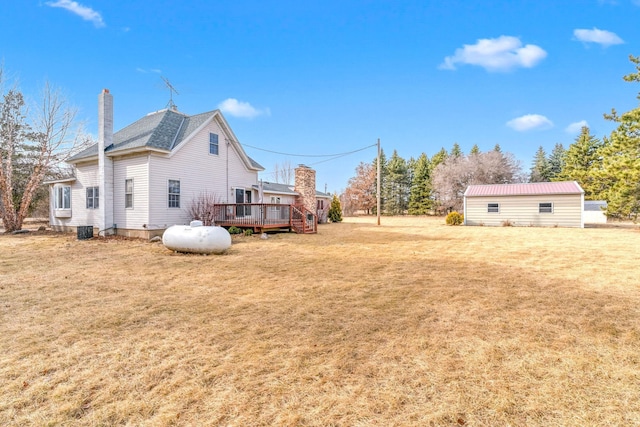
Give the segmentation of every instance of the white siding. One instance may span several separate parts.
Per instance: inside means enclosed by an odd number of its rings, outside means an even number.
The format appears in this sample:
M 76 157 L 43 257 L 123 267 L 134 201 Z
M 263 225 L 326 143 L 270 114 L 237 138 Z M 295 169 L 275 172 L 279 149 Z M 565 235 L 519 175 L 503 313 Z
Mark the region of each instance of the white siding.
M 264 203 L 274 203 L 270 198 L 275 197 L 280 198 L 280 204 L 295 204 L 295 196 L 292 195 L 274 194 L 268 192 L 264 192 Z
M 176 224 L 187 224 L 191 219 L 187 213 L 191 200 L 204 191 L 214 194 L 221 203 L 235 203 L 233 188 L 244 188 L 248 190 L 258 182 L 256 171 L 248 170 L 231 144 L 227 144 L 225 135 L 214 119 L 190 140 L 185 141 L 170 155 L 151 155 L 149 159 L 149 228 L 154 229 L 164 228 Z M 180 208 L 168 208 L 168 179 L 180 180 Z M 219 134 L 219 155 L 209 154 L 209 132 Z
M 149 155 L 146 154 L 142 156 L 114 159 L 114 221 L 119 229 L 134 229 L 141 230 L 146 228 L 149 223 Z M 133 179 L 133 208 L 125 208 L 125 179 Z
M 485 197 L 469 197 L 465 199 L 465 225 L 475 225 L 499 226 L 508 222 L 515 226 L 582 227 L 582 197 L 579 193 L 575 195 L 552 195 Z M 539 213 L 539 203 L 553 203 L 553 213 Z M 488 203 L 499 203 L 499 213 L 488 213 Z
M 606 224 L 607 222 L 607 217 L 604 211 L 585 211 L 584 214 L 584 222 L 587 224 Z
M 85 164 L 77 166 L 75 171 L 76 179 L 71 185 L 71 218 L 56 218 L 54 213 L 51 216 L 51 226 L 56 227 L 99 226 L 100 214 L 100 209 L 86 209 L 86 187 L 98 186 L 98 165 L 96 161 L 95 163 Z M 55 188 L 60 185 L 68 185 L 66 184 L 57 184 L 52 187 Z M 99 192 L 105 191 L 100 187 Z

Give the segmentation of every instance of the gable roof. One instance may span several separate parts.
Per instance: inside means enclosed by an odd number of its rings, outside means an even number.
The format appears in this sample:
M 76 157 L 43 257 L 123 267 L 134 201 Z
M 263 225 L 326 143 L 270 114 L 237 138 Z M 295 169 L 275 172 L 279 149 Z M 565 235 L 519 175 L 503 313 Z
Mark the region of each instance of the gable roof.
M 105 148 L 105 153 L 116 154 L 120 152 L 134 150 L 149 150 L 170 152 L 178 146 L 206 123 L 218 117 L 222 128 L 230 133 L 230 138 L 235 144 L 250 169 L 259 170 L 265 170 L 260 164 L 245 154 L 219 110 L 215 110 L 191 116 L 174 110 L 166 109 L 151 113 L 120 130 L 114 133 L 112 144 Z M 97 143 L 69 158 L 68 162 L 72 163 L 82 160 L 88 160 L 98 155 L 98 145 Z
M 561 182 L 548 182 L 528 183 L 506 184 L 476 185 L 472 185 L 468 186 L 464 194 L 465 197 L 500 196 L 512 196 L 541 195 L 580 194 L 584 193 L 583 189 L 574 181 L 565 181 Z

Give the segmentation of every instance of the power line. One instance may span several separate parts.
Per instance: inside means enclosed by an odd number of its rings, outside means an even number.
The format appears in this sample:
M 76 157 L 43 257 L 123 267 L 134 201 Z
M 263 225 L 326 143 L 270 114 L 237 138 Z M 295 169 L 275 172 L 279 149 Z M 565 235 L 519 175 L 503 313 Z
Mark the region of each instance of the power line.
M 358 152 L 376 146 L 377 144 L 370 145 L 365 147 L 348 152 L 333 154 L 297 154 L 287 153 L 270 150 L 265 149 L 253 146 L 243 143 L 243 146 L 270 153 L 289 156 L 296 157 L 333 157 L 337 158 Z

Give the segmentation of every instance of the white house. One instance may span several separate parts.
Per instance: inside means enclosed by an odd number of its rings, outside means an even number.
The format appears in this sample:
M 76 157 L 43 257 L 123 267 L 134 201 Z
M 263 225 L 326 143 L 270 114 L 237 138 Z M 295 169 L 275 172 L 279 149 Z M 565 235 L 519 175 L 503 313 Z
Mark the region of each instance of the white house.
M 553 182 L 483 185 L 469 185 L 464 194 L 464 225 L 483 225 L 492 226 L 509 225 L 520 226 L 575 227 L 584 228 L 583 208 L 584 202 L 584 192 L 577 182 L 573 181 Z
M 172 109 L 166 109 L 152 113 L 113 134 L 113 97 L 106 88 L 99 96 L 99 130 L 98 143 L 77 154 L 67 161 L 74 166 L 75 177 L 49 182 L 51 194 L 50 223 L 54 230 L 74 230 L 80 226 L 91 226 L 99 233 L 113 233 L 138 237 L 150 237 L 161 234 L 169 225 L 189 223 L 190 219 L 187 211 L 190 201 L 204 192 L 212 194 L 222 203 L 250 203 L 258 199 L 258 172 L 265 169 L 247 155 L 219 110 L 190 116 Z

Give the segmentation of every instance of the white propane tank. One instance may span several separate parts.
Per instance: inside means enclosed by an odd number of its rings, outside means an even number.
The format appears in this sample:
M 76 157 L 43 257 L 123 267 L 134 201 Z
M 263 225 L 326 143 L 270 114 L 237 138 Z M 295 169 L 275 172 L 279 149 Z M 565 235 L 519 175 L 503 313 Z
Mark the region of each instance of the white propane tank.
M 185 225 L 174 225 L 165 230 L 162 239 L 164 246 L 173 251 L 206 254 L 219 254 L 223 253 L 231 247 L 232 242 L 231 237 L 228 231 L 222 227 L 216 226 L 202 226 L 202 221 L 192 221 L 189 226 Z

